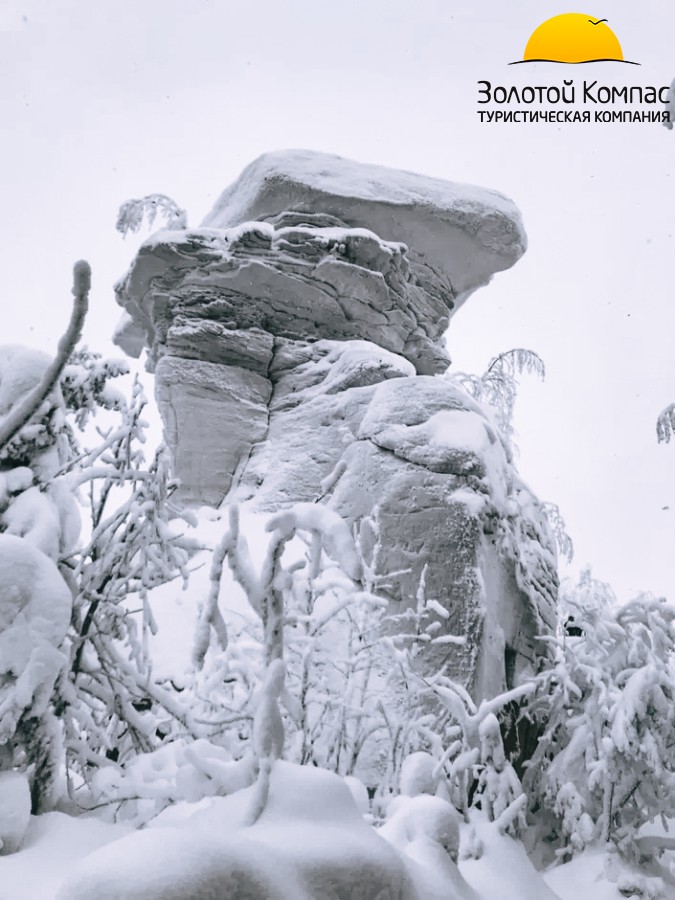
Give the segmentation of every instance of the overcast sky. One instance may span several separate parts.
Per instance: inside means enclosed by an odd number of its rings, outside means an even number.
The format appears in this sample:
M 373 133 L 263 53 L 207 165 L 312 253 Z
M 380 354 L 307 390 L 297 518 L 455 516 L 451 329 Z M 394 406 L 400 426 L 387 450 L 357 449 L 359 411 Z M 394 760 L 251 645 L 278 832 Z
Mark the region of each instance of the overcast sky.
M 675 73 L 675 7 L 670 0 L 593 0 L 583 12 L 608 20 L 634 66 L 610 63 L 570 67 L 541 64 L 507 67 L 521 56 L 530 33 L 547 17 L 574 10 L 548 0 L 470 2 L 447 0 L 303 0 L 240 2 L 224 0 L 0 0 L 0 120 L 2 124 L 2 340 L 53 349 L 69 313 L 70 270 L 74 259 L 89 258 L 95 276 L 86 335 L 90 346 L 110 353 L 109 338 L 118 316 L 111 285 L 124 272 L 138 242 L 122 240 L 114 229 L 117 207 L 125 200 L 159 190 L 172 196 L 198 225 L 221 191 L 253 157 L 267 150 L 301 146 L 501 190 L 521 207 L 530 245 L 522 261 L 473 296 L 452 322 L 447 341 L 457 368 L 480 371 L 493 354 L 521 345 L 542 355 L 549 375 L 543 384 L 523 383 L 516 415 L 521 473 L 543 499 L 558 502 L 576 546 L 575 568 L 590 562 L 597 577 L 610 581 L 622 598 L 647 588 L 675 598 L 675 445 L 656 446 L 655 417 L 675 396 L 673 269 L 675 262 L 675 134 L 658 125 L 497 125 L 478 122 L 477 80 L 501 84 L 561 84 L 563 77 L 609 84 L 667 85 Z

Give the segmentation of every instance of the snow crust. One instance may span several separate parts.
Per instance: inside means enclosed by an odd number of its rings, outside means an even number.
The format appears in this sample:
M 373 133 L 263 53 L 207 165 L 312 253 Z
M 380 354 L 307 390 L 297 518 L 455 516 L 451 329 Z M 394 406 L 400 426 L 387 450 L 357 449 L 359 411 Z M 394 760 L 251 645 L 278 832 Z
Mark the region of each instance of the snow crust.
M 407 171 L 353 161 L 336 155 L 307 150 L 292 150 L 266 152 L 252 162 L 244 171 L 237 182 L 221 194 L 213 209 L 204 221 L 203 226 L 221 228 L 228 222 L 243 221 L 239 209 L 244 208 L 254 199 L 262 183 L 278 180 L 296 183 L 328 193 L 369 202 L 381 201 L 397 205 L 414 205 L 429 206 L 449 212 L 459 206 L 489 204 L 505 214 L 513 213 L 514 207 L 510 200 L 498 192 L 474 186 L 462 185 Z
M 137 894 L 97 893 L 108 888 L 98 880 L 105 866 L 110 866 L 114 884 L 120 885 L 121 874 L 130 862 L 143 888 L 162 878 L 161 890 L 166 887 L 166 876 L 177 869 L 179 879 L 184 880 L 183 867 L 186 859 L 213 869 L 212 848 L 231 867 L 233 854 L 238 858 L 239 871 L 253 865 L 265 885 L 271 871 L 275 876 L 268 897 L 286 900 L 313 900 L 336 897 L 335 892 L 308 896 L 291 867 L 277 848 L 237 836 L 236 823 L 221 835 L 207 832 L 209 820 L 215 830 L 222 820 L 211 812 L 197 832 L 185 828 L 200 810 L 209 810 L 211 800 L 195 804 L 180 804 L 166 810 L 145 832 L 133 832 L 125 825 L 111 825 L 91 817 L 72 817 L 56 812 L 31 818 L 25 843 L 20 852 L 0 859 L 0 900 L 54 900 L 60 887 L 59 900 L 106 898 L 137 900 Z M 415 900 L 581 900 L 621 900 L 620 885 L 646 885 L 644 878 L 623 864 L 613 873 L 607 871 L 607 854 L 602 848 L 592 847 L 572 861 L 543 873 L 535 871 L 514 840 L 499 835 L 493 825 L 479 824 L 473 835 L 470 826 L 462 826 L 463 850 L 481 845 L 482 858 L 461 860 L 458 868 L 438 843 L 423 837 L 397 842 L 397 851 L 416 892 Z M 212 893 L 177 895 L 183 900 L 190 898 L 221 900 L 217 882 L 211 885 Z M 88 877 L 94 893 L 72 894 L 74 879 L 81 879 L 82 891 Z M 189 890 L 198 891 L 208 879 L 193 879 Z M 234 815 L 240 815 L 231 797 L 229 806 Z M 287 879 L 288 892 L 279 894 L 283 880 Z M 315 795 L 315 807 L 320 805 L 322 795 Z M 147 897 L 173 896 L 150 893 Z

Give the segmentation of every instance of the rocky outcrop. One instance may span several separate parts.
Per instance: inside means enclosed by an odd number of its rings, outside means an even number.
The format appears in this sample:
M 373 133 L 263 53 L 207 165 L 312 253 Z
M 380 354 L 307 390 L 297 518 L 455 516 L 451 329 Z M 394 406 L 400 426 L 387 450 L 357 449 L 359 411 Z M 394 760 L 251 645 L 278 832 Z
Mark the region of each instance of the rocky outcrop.
M 541 507 L 517 477 L 508 447 L 485 411 L 445 373 L 449 362 L 443 339 L 451 316 L 471 292 L 517 260 L 525 248 L 525 237 L 516 207 L 499 194 L 303 151 L 263 155 L 221 196 L 201 229 L 159 232 L 145 243 L 116 291 L 125 314 L 115 340 L 133 356 L 145 345 L 184 503 L 216 504 L 233 495 L 264 511 L 303 501 L 327 502 L 352 521 L 371 523 L 370 552 L 380 573 L 395 572 L 386 589 L 394 607 L 412 603 L 422 578 L 428 595 L 448 611 L 441 624 L 450 633 L 470 635 L 464 647 L 450 650 L 450 669 L 479 693 L 492 693 L 538 662 L 534 635 L 552 629 L 556 590 L 555 555 Z
M 272 374 L 275 381 L 266 440 L 255 447 L 238 482 L 237 497 L 263 510 L 277 509 L 298 501 L 327 503 L 352 522 L 373 522 L 361 531 L 363 549 L 377 573 L 399 573 L 390 582 L 385 578 L 378 591 L 389 598 L 394 613 L 414 604 L 422 579 L 427 597 L 440 603 L 450 614 L 441 622 L 445 633 L 472 636 L 466 646 L 449 654 L 444 644 L 426 658 L 429 666 L 449 660 L 449 672 L 462 681 L 470 671 L 472 682 L 488 695 L 517 682 L 523 671 L 535 669 L 543 649 L 535 635 L 550 633 L 555 626 L 556 580 L 555 552 L 544 513 L 536 499 L 518 477 L 508 447 L 483 410 L 451 377 L 412 376 L 404 361 L 363 342 L 317 342 L 310 360 Z

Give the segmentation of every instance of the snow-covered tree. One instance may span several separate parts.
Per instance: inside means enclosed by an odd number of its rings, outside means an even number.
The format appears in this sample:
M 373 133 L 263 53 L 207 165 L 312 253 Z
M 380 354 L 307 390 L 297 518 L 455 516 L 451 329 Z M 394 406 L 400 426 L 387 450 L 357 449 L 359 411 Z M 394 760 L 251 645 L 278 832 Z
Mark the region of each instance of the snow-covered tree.
M 91 275 L 88 263 L 81 261 L 74 266 L 73 307 L 70 321 L 53 358 L 18 346 L 0 347 L 0 765 L 4 778 L 24 779 L 34 812 L 48 809 L 54 800 L 63 746 L 61 727 L 55 710 L 54 691 L 68 664 L 66 637 L 71 617 L 73 599 L 70 587 L 59 568 L 62 555 L 69 552 L 79 533 L 79 520 L 71 492 L 57 479 L 59 469 L 72 455 L 67 437 L 66 409 L 59 380 L 80 334 L 87 309 Z
M 476 795 L 480 801 L 482 809 L 490 821 L 496 822 L 500 830 L 504 832 L 508 831 L 516 836 L 523 833 L 526 827 L 524 814 L 527 798 L 523 792 L 521 784 L 513 768 L 506 758 L 504 750 L 500 726 L 495 713 L 489 713 L 481 721 L 479 727 L 480 753 L 480 765 Z
M 81 260 L 74 265 L 72 294 L 74 298 L 72 311 L 68 327 L 59 342 L 55 356 L 44 369 L 38 382 L 27 392 L 21 391 L 8 408 L 2 411 L 4 415 L 0 421 L 0 455 L 4 458 L 12 441 L 39 411 L 41 406 L 50 396 L 58 384 L 60 376 L 81 336 L 83 324 L 88 310 L 89 293 L 91 285 L 91 269 L 86 261 Z M 5 403 L 12 397 L 4 397 Z
M 659 443 L 668 443 L 675 432 L 675 404 L 669 404 L 658 416 L 656 425 L 657 439 Z
M 139 232 L 145 222 L 148 228 L 152 228 L 158 215 L 162 216 L 166 223 L 166 227 L 177 229 L 183 229 L 187 227 L 187 213 L 169 197 L 163 194 L 155 193 L 139 199 L 131 199 L 122 204 L 119 210 L 116 226 L 117 230 L 125 237 L 129 232 L 134 233 Z
M 414 606 L 401 614 L 390 615 L 387 602 L 377 594 L 378 539 L 374 533 L 363 540 L 363 530 L 376 527 L 370 519 L 362 521 L 356 541 L 344 520 L 321 504 L 298 504 L 268 521 L 271 538 L 262 567 L 253 565 L 236 506 L 229 509 L 229 528 L 214 553 L 210 592 L 200 612 L 193 658 L 196 669 L 195 693 L 203 697 L 209 684 L 209 714 L 216 717 L 218 704 L 230 711 L 232 725 L 249 740 L 259 702 L 268 667 L 276 658 L 285 660 L 285 687 L 279 696 L 285 713 L 286 757 L 295 761 L 329 769 L 344 776 L 359 775 L 377 794 L 377 807 L 381 811 L 399 790 L 402 764 L 412 751 L 431 750 L 438 761 L 443 756 L 451 715 L 426 681 L 415 674 L 420 654 L 434 643 L 463 642 L 465 638 L 439 634 L 438 605 L 427 599 L 423 573 Z M 218 605 L 219 588 L 225 563 L 243 589 L 260 624 L 256 630 L 232 639 Z M 363 557 L 363 545 L 371 547 L 368 564 Z
M 153 587 L 177 577 L 187 581 L 188 545 L 169 522 L 176 514 L 170 499 L 175 486 L 169 477 L 166 453 L 161 446 L 150 463 L 145 463 L 143 410 L 147 402 L 139 381 L 135 378 L 129 403 L 108 385 L 108 379 L 122 373 L 122 366 L 82 352 L 66 371 L 65 393 L 74 401 L 73 419 L 82 427 L 95 407 L 115 410 L 118 422 L 97 430 L 97 444 L 91 449 L 81 449 L 59 475 L 71 489 L 86 493 L 90 514 L 85 540 L 61 562 L 67 567 L 74 594 L 69 667 L 60 682 L 60 712 L 66 727 L 68 775 L 87 781 L 94 769 L 109 762 L 122 762 L 135 753 L 153 750 L 172 731 L 158 732 L 158 719 L 176 722 L 177 729 L 190 731 L 189 717 L 171 693 L 152 680 L 152 662 L 148 653 L 148 634 L 156 629 L 148 594 Z
M 476 400 L 487 405 L 492 409 L 497 425 L 504 435 L 512 441 L 513 435 L 512 422 L 518 384 L 518 376 L 524 374 L 533 374 L 543 380 L 545 376 L 545 366 L 543 360 L 533 351 L 522 348 L 515 348 L 504 352 L 491 359 L 484 373 L 480 375 L 461 373 L 451 373 L 451 377 L 462 385 Z
M 647 821 L 672 811 L 675 800 L 675 743 L 672 737 L 672 710 L 675 697 L 675 609 L 665 601 L 645 594 L 622 606 L 614 606 L 611 588 L 594 580 L 586 570 L 575 587 L 563 591 L 555 665 L 536 678 L 537 691 L 524 713 L 540 721 L 543 728 L 537 748 L 529 761 L 523 782 L 530 799 L 530 811 L 542 836 L 563 856 L 576 852 L 593 840 L 613 843 L 627 853 L 638 828 Z
M 3 644 L 0 695 L 0 742 L 4 767 L 25 772 L 29 777 L 34 811 L 48 808 L 55 796 L 55 787 L 64 759 L 70 787 L 86 783 L 97 768 L 162 743 L 156 719 L 178 722 L 178 727 L 197 737 L 172 694 L 153 683 L 146 639 L 154 624 L 147 593 L 156 584 L 186 573 L 187 548 L 170 525 L 172 484 L 163 450 L 147 465 L 143 456 L 145 398 L 138 379 L 134 382 L 130 404 L 109 381 L 127 372 L 127 366 L 71 346 L 80 333 L 89 284 L 89 268 L 79 263 L 75 273 L 73 317 L 54 359 L 24 348 L 12 347 L 0 349 L 0 431 L 3 441 L 0 451 L 0 640 Z M 101 409 L 110 414 L 108 426 L 97 428 L 94 448 L 84 448 L 78 434 Z M 81 519 L 76 498 L 86 493 L 91 516 L 81 540 Z M 128 605 L 132 595 L 138 598 L 140 614 Z

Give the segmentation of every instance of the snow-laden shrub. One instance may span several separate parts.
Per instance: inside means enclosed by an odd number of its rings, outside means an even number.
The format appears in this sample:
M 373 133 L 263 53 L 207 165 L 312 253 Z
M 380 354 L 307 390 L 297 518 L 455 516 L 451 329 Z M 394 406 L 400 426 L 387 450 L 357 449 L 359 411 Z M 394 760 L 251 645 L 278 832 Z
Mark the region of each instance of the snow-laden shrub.
M 125 361 L 103 358 L 101 354 L 91 351 L 84 346 L 75 350 L 71 355 L 61 377 L 60 385 L 65 405 L 78 429 L 82 430 L 92 416 L 102 409 L 121 412 L 126 408 L 126 400 L 121 391 L 112 387 L 110 380 L 129 373 L 129 368 Z
M 527 802 L 517 775 L 505 756 L 500 726 L 497 717 L 491 712 L 479 724 L 480 753 L 481 765 L 479 772 L 476 796 L 480 801 L 483 811 L 491 822 L 497 822 L 500 832 L 508 832 L 516 836 L 522 834 L 526 827 L 523 810 Z
M 518 376 L 522 374 L 534 374 L 542 381 L 545 376 L 545 366 L 543 360 L 533 351 L 522 348 L 515 348 L 502 353 L 491 359 L 484 373 L 480 375 L 461 373 L 450 373 L 450 377 L 462 385 L 475 399 L 491 408 L 497 426 L 507 439 L 512 440 L 514 435 L 512 422 L 518 385 Z
M 80 329 L 88 284 L 75 279 L 75 314 L 55 360 L 20 347 L 0 348 L 0 572 L 0 744 L 3 750 L 1 769 L 25 771 L 29 777 L 34 811 L 50 808 L 64 758 L 70 792 L 90 782 L 97 769 L 159 747 L 173 729 L 196 739 L 204 734 L 171 692 L 153 683 L 146 636 L 155 627 L 147 593 L 157 584 L 186 573 L 187 549 L 170 524 L 172 484 L 163 450 L 147 465 L 143 455 L 145 397 L 137 379 L 128 402 L 109 382 L 127 372 L 127 366 L 82 349 L 66 355 Z M 82 537 L 77 495 L 87 497 L 90 515 Z M 101 410 L 108 412 L 106 427 L 91 428 L 90 419 Z M 86 448 L 78 433 L 87 428 L 95 446 Z M 140 615 L 126 603 L 133 593 L 141 605 Z
M 62 734 L 52 706 L 55 685 L 67 666 L 67 654 L 63 645 L 70 621 L 72 597 L 54 562 L 27 540 L 13 535 L 0 534 L 0 746 L 3 750 L 0 768 L 10 771 L 15 767 L 30 774 L 33 811 L 38 811 L 50 805 L 62 753 Z
M 57 565 L 78 537 L 79 521 L 70 491 L 57 481 L 61 466 L 72 457 L 67 438 L 66 408 L 58 380 L 79 337 L 88 306 L 91 272 L 86 261 L 75 264 L 72 291 L 74 299 L 70 320 L 53 358 L 19 346 L 0 346 L 0 776 L 5 806 L 2 842 L 6 852 L 19 846 L 25 814 L 25 797 L 28 793 L 27 812 L 47 809 L 54 803 L 63 747 L 62 732 L 55 710 L 54 696 L 57 682 L 67 667 L 66 637 L 72 610 L 72 592 Z
M 299 504 L 272 517 L 268 525 L 271 536 L 265 562 L 257 569 L 252 561 L 236 507 L 229 509 L 229 528 L 214 553 L 210 592 L 201 609 L 193 658 L 196 666 L 195 693 L 203 697 L 209 684 L 210 714 L 215 715 L 218 702 L 230 711 L 232 724 L 245 735 L 239 752 L 245 752 L 265 670 L 273 659 L 285 659 L 287 675 L 281 701 L 286 713 L 286 758 L 319 766 L 347 776 L 356 774 L 378 792 L 377 808 L 382 811 L 391 795 L 398 793 L 402 763 L 412 751 L 432 748 L 439 759 L 450 715 L 424 681 L 414 674 L 415 658 L 421 648 L 449 638 L 438 636 L 431 603 L 426 600 L 422 577 L 415 608 L 395 617 L 388 614 L 386 601 L 377 596 L 376 558 L 364 562 L 360 541 L 338 515 L 320 504 Z M 259 629 L 232 641 L 217 604 L 223 565 L 228 565 L 260 621 Z M 307 551 L 298 559 L 297 545 L 303 541 Z M 284 553 L 295 542 L 296 552 Z M 361 527 L 375 527 L 368 521 Z
M 595 581 L 586 570 L 576 586 L 563 592 L 560 631 L 555 664 L 536 678 L 536 692 L 526 708 L 526 714 L 539 720 L 543 727 L 538 746 L 528 763 L 523 782 L 530 799 L 530 812 L 542 837 L 564 858 L 579 851 L 591 841 L 612 842 L 628 854 L 632 840 L 640 826 L 661 814 L 671 814 L 675 800 L 675 744 L 672 726 L 672 711 L 675 700 L 675 609 L 665 601 L 645 594 L 622 606 L 615 606 L 610 588 Z
M 183 229 L 187 227 L 187 214 L 169 197 L 163 194 L 155 193 L 139 199 L 131 199 L 121 205 L 118 214 L 116 228 L 123 236 L 140 231 L 145 221 L 148 228 L 152 228 L 158 215 L 163 217 L 168 227 L 175 229 Z
M 484 372 L 480 375 L 449 371 L 446 376 L 458 384 L 472 397 L 479 402 L 502 436 L 507 453 L 517 452 L 513 419 L 520 375 L 534 375 L 543 381 L 545 377 L 545 364 L 536 352 L 523 348 L 514 348 L 499 354 L 490 360 Z M 566 529 L 565 521 L 557 504 L 545 501 L 542 506 L 552 532 L 560 556 L 571 562 L 574 554 L 573 542 Z
M 81 785 L 89 783 L 98 767 L 124 762 L 136 754 L 154 750 L 173 733 L 197 738 L 203 735 L 192 720 L 188 704 L 182 704 L 175 693 L 153 682 L 147 637 L 156 627 L 148 596 L 152 587 L 178 577 L 186 583 L 189 547 L 169 522 L 176 513 L 169 500 L 175 486 L 169 477 L 166 451 L 161 447 L 149 463 L 144 459 L 145 423 L 142 415 L 147 401 L 137 377 L 133 383 L 129 402 L 107 382 L 125 371 L 122 366 L 88 353 L 80 353 L 66 370 L 66 394 L 73 406 L 71 440 L 78 453 L 59 473 L 64 483 L 87 497 L 89 517 L 84 541 L 64 558 L 74 596 L 68 670 L 59 682 L 59 711 L 65 727 L 68 785 L 72 793 Z M 101 408 L 114 412 L 113 424 L 96 430 L 97 441 L 93 448 L 82 447 L 75 439 L 75 425 L 83 429 L 92 413 Z M 131 595 L 141 609 L 128 605 Z

